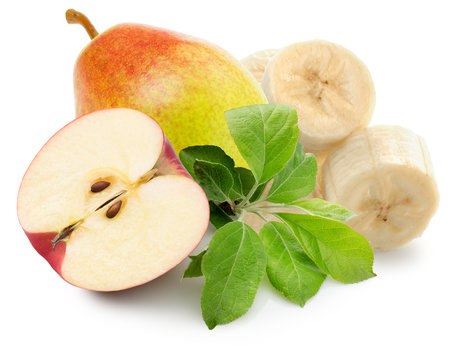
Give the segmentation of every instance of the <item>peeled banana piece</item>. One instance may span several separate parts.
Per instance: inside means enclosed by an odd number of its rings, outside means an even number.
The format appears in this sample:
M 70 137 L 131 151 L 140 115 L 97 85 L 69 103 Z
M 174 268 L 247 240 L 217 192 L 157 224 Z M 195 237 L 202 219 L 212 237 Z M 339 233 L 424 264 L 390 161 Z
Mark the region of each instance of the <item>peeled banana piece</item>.
M 341 46 L 323 40 L 315 40 L 304 42 L 296 43 L 279 50 L 269 61 L 262 79 L 262 87 L 270 103 L 284 103 L 292 106 L 297 110 L 299 122 L 300 136 L 300 143 L 304 146 L 305 151 L 317 154 L 327 151 L 340 142 L 354 131 L 367 126 L 371 119 L 375 104 L 375 90 L 371 76 L 367 68 L 353 53 Z
M 375 250 L 386 250 L 398 247 L 421 235 L 428 225 L 438 206 L 439 194 L 430 156 L 424 140 L 409 130 L 398 126 L 374 126 L 355 132 L 341 144 L 330 152 L 322 169 L 321 189 L 324 199 L 338 203 L 358 214 L 346 223 L 365 236 Z
M 266 68 L 271 59 L 279 50 L 273 49 L 268 49 L 259 51 L 258 51 L 244 58 L 240 61 L 254 76 L 257 81 L 261 83 Z

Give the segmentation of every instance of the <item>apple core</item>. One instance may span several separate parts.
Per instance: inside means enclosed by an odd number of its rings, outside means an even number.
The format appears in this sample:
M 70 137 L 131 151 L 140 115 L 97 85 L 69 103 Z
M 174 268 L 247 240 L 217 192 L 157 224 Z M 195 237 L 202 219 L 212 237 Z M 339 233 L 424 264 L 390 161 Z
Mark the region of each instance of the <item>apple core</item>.
M 158 124 L 147 115 L 130 109 L 109 109 L 95 112 L 79 118 L 69 124 L 52 137 L 36 156 L 23 178 L 18 197 L 18 216 L 22 226 L 34 246 L 51 264 L 63 278 L 74 285 L 88 289 L 103 291 L 119 290 L 138 285 L 151 280 L 167 271 L 179 263 L 198 245 L 208 226 L 209 212 L 207 198 L 198 184 L 194 182 L 182 165 Z M 58 262 L 55 258 L 57 249 L 62 258 Z

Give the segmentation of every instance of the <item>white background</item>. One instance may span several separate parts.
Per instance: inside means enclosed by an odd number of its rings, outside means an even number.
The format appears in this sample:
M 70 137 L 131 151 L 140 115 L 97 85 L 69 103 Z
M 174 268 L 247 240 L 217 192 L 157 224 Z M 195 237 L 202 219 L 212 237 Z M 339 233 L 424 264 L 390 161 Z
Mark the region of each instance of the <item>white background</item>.
M 179 358 L 194 359 L 231 358 L 384 359 L 417 358 L 456 359 L 457 326 L 456 268 L 457 238 L 455 227 L 457 215 L 456 206 L 457 36 L 457 24 L 453 1 L 294 1 L 185 1 L 18 1 L 7 1 L 2 4 L 0 72 L 1 132 L 1 223 L 3 230 L 0 258 L 2 294 L 0 298 L 1 330 L 0 359 L 130 359 Z M 89 40 L 82 27 L 66 25 L 64 13 L 70 6 L 86 13 L 99 31 L 121 22 L 146 23 L 190 34 L 214 42 L 239 58 L 259 49 L 281 47 L 294 42 L 318 38 L 336 42 L 355 52 L 370 69 L 376 86 L 377 102 L 372 124 L 398 124 L 409 128 L 426 138 L 433 160 L 441 194 L 440 208 L 423 236 L 397 251 L 376 254 L 374 267 L 377 277 L 359 284 L 345 286 L 328 279 L 317 295 L 302 308 L 286 301 L 265 280 L 249 313 L 236 321 L 209 332 L 201 318 L 199 299 L 202 279 L 180 280 L 185 263 L 155 281 L 138 288 L 116 293 L 96 293 L 76 288 L 64 282 L 34 250 L 19 226 L 16 215 L 16 196 L 22 176 L 33 157 L 49 137 L 74 117 L 72 73 L 75 58 Z

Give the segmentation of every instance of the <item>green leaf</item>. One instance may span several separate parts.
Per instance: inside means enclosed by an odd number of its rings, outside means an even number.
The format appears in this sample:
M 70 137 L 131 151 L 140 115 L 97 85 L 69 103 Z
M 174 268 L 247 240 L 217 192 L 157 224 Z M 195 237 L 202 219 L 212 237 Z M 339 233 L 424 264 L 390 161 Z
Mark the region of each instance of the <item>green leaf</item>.
M 212 330 L 216 325 L 231 322 L 246 313 L 252 304 L 266 268 L 266 257 L 262 242 L 256 232 L 244 223 L 238 221 L 229 223 L 216 231 L 210 243 L 202 263 L 202 271 L 206 279 L 202 294 L 201 302 L 203 317 L 208 327 Z
M 228 169 L 223 165 L 201 160 L 195 160 L 194 167 L 195 179 L 205 192 L 209 200 L 214 200 L 222 202 L 226 201 L 231 202 L 229 195 L 233 185 L 233 179 Z
M 274 181 L 266 199 L 268 201 L 275 203 L 289 203 L 300 198 L 307 196 L 314 188 L 316 184 L 317 164 L 315 157 L 313 154 L 304 153 L 303 147 L 301 144 L 297 143 L 294 154 L 283 169 L 273 177 Z
M 199 277 L 203 275 L 201 269 L 201 265 L 204 254 L 205 256 L 206 250 L 201 251 L 198 255 L 192 256 L 188 256 L 191 260 L 188 267 L 184 273 L 183 278 L 186 278 Z
M 230 132 L 239 150 L 251 169 L 255 177 L 256 181 L 260 184 L 268 181 L 284 167 L 293 154 L 299 133 L 297 122 L 297 113 L 291 106 L 280 104 L 266 104 L 264 105 L 254 105 L 233 109 L 225 112 L 225 114 Z
M 340 222 L 316 216 L 310 215 L 283 213 L 276 214 L 289 225 L 302 245 L 307 254 L 321 270 L 330 275 L 336 280 L 345 283 L 355 283 L 375 276 L 372 270 L 373 262 L 373 252 L 371 247 L 365 238 L 361 235 L 353 230 L 348 226 Z
M 292 203 L 292 205 L 297 206 L 303 209 L 312 215 L 315 215 L 339 221 L 346 221 L 350 219 L 356 215 L 356 214 L 340 205 L 335 203 L 330 202 L 317 198 L 311 199 L 306 199 L 298 201 Z
M 220 164 L 225 166 L 229 169 L 234 167 L 234 162 L 232 158 L 226 154 L 220 147 L 211 145 L 205 145 L 203 146 L 194 146 L 188 147 L 180 151 L 179 156 L 182 163 L 187 170 L 193 178 L 195 178 L 194 167 L 194 162 L 197 160 L 205 160 L 214 163 Z
M 239 175 L 241 182 L 241 186 L 242 192 L 244 196 L 248 195 L 248 194 L 251 189 L 255 184 L 255 180 L 254 176 L 250 170 L 240 167 L 235 168 L 235 170 Z M 257 189 L 249 200 L 251 201 L 255 201 L 256 200 L 262 195 L 265 190 L 267 183 L 266 183 L 259 185 Z
M 242 197 L 241 184 L 239 176 L 234 167 L 234 160 L 223 151 L 220 147 L 211 145 L 205 145 L 203 146 L 194 146 L 188 147 L 180 151 L 179 156 L 182 163 L 192 177 L 196 180 L 196 176 L 194 170 L 194 164 L 196 160 L 204 160 L 213 163 L 224 165 L 232 175 L 233 181 L 232 193 L 230 195 L 230 200 L 239 199 Z
M 267 257 L 267 274 L 271 284 L 291 301 L 303 307 L 305 302 L 317 293 L 322 283 L 325 279 L 326 275 L 320 271 L 306 254 L 298 241 L 287 225 L 277 222 L 267 222 L 260 231 L 260 236 L 264 244 Z
M 227 214 L 218 206 L 213 202 L 209 200 L 210 212 L 210 221 L 217 229 L 223 226 L 228 223 L 233 221 L 233 219 Z

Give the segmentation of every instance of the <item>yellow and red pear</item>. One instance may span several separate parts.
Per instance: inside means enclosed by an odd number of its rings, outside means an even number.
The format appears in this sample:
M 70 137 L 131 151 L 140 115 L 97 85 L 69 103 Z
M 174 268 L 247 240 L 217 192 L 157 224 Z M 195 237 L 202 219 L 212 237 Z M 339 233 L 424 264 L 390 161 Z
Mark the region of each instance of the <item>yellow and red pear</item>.
M 123 107 L 135 109 L 144 112 L 159 122 L 177 152 L 190 145 L 218 145 L 240 165 L 246 165 L 230 135 L 223 112 L 236 107 L 262 103 L 266 103 L 266 98 L 257 82 L 241 63 L 224 50 L 208 42 L 183 34 L 151 26 L 128 23 L 117 25 L 99 35 L 85 16 L 74 10 L 68 10 L 66 15 L 68 23 L 79 23 L 85 27 L 92 40 L 83 50 L 77 59 L 74 71 L 74 82 L 77 116 L 104 108 Z
M 177 265 L 191 253 L 205 234 L 209 219 L 208 201 L 204 192 L 185 170 L 157 122 L 145 114 L 134 110 L 120 108 L 97 111 L 76 119 L 60 130 L 47 142 L 34 159 L 25 174 L 18 193 L 18 216 L 22 227 L 34 247 L 50 264 L 62 278 L 74 285 L 91 290 L 110 291 L 125 289 L 150 281 Z

